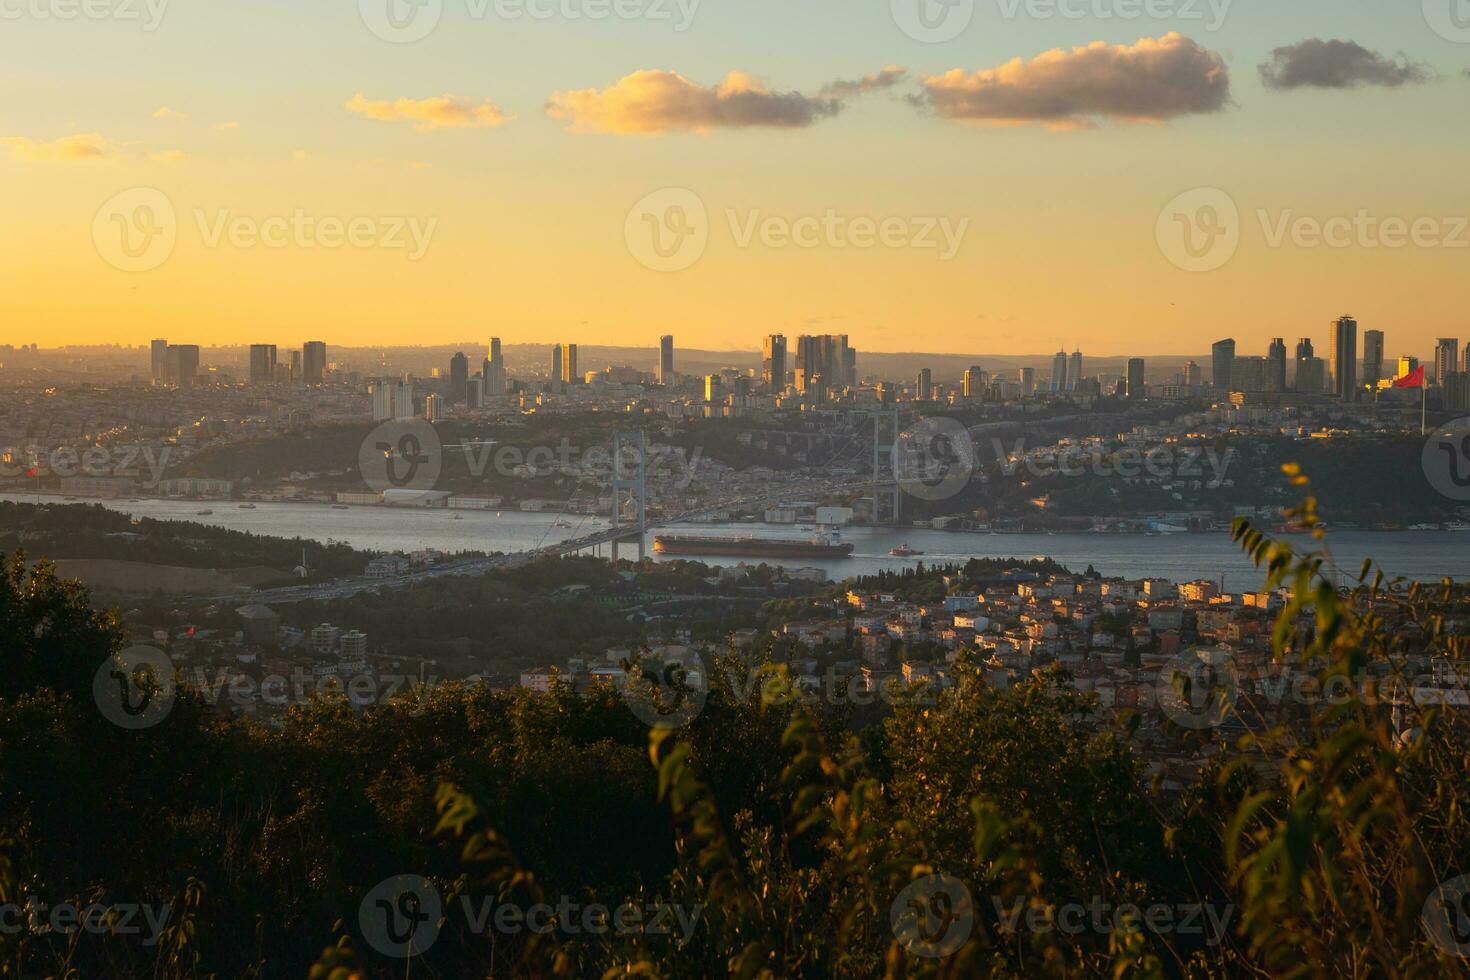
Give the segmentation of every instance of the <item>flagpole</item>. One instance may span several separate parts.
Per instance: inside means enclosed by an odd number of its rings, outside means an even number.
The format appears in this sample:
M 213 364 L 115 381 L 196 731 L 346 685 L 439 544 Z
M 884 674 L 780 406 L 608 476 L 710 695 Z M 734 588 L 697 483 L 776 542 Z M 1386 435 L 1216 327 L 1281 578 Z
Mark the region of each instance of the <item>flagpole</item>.
M 1421 383 L 1421 436 L 1427 435 L 1427 385 Z

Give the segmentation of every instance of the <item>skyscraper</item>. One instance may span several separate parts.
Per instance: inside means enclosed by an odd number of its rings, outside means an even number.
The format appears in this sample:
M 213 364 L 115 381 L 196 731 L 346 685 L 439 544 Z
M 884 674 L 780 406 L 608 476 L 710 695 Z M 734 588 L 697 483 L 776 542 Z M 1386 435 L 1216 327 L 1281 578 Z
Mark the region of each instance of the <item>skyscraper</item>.
M 1024 367 L 1019 370 L 1018 378 L 1023 397 L 1030 397 L 1035 394 L 1036 386 L 1036 373 L 1035 368 L 1028 367 Z
M 1068 390 L 1076 390 L 1082 378 L 1083 368 L 1083 356 L 1080 349 L 1075 349 L 1070 358 L 1067 374 L 1067 382 Z
M 1129 400 L 1139 400 L 1144 398 L 1146 393 L 1145 378 L 1145 360 L 1141 358 L 1131 358 L 1127 361 L 1126 388 L 1126 395 Z
M 1055 392 L 1064 392 L 1067 388 L 1068 354 L 1062 349 L 1054 355 L 1051 390 Z
M 762 380 L 771 390 L 779 392 L 785 388 L 787 349 L 786 337 L 780 333 L 766 336 L 764 343 L 762 370 Z
M 917 383 L 917 399 L 920 401 L 931 401 L 933 396 L 932 379 L 932 373 L 930 368 L 921 368 L 918 374 Z
M 848 335 L 802 335 L 797 338 L 795 369 L 805 372 L 806 383 L 810 385 L 819 377 L 827 390 L 839 390 L 855 383 L 855 364 L 856 352 L 848 345 Z
M 1434 354 L 1435 372 L 1435 381 L 1437 385 L 1443 386 L 1451 374 L 1457 373 L 1460 349 L 1458 338 L 1440 338 L 1437 343 Z
M 557 344 L 551 348 L 551 363 L 549 377 L 550 385 L 553 390 L 558 389 L 561 383 L 563 368 L 563 345 Z
M 468 394 L 469 363 L 466 355 L 461 350 L 451 358 L 450 367 L 449 403 L 455 405 L 467 403 Z
M 272 344 L 252 344 L 249 350 L 249 374 L 252 384 L 270 383 L 274 378 L 276 369 L 278 348 Z
M 151 343 L 151 380 L 156 383 L 165 383 L 167 379 L 167 350 L 168 344 L 165 339 L 154 339 Z
M 1333 323 L 1332 361 L 1333 381 L 1333 394 L 1345 401 L 1354 401 L 1357 395 L 1357 321 L 1350 316 L 1342 316 Z
M 1384 332 L 1380 330 L 1366 330 L 1363 336 L 1362 384 L 1366 387 L 1376 387 L 1377 383 L 1384 375 L 1384 357 L 1385 341 Z
M 711 405 L 721 404 L 723 400 L 723 385 L 721 376 L 717 374 L 706 375 L 705 382 L 705 402 Z
M 1238 356 L 1233 360 L 1231 390 L 1239 392 L 1258 393 L 1269 390 L 1269 372 L 1268 359 L 1258 356 Z
M 1299 360 L 1316 356 L 1313 343 L 1310 337 L 1304 337 L 1299 339 L 1296 349 L 1296 357 Z
M 1278 337 L 1273 339 L 1268 349 L 1265 377 L 1265 390 L 1273 392 L 1284 392 L 1287 387 L 1287 349 L 1283 338 Z
M 1203 385 L 1202 367 L 1196 362 L 1191 360 L 1186 363 L 1184 371 L 1184 382 L 1186 386 L 1193 388 L 1197 388 Z
M 1227 393 L 1232 390 L 1233 363 L 1236 355 L 1236 342 L 1232 339 L 1225 339 L 1214 344 L 1212 348 L 1212 383 L 1221 393 Z
M 311 341 L 303 344 L 303 373 L 302 382 L 307 385 L 320 385 L 324 382 L 327 358 L 326 343 L 318 341 Z
M 966 399 L 976 401 L 981 400 L 988 380 L 985 370 L 978 366 L 972 366 L 963 373 L 963 395 Z
M 674 339 L 672 335 L 663 335 L 660 340 L 660 349 L 657 370 L 657 380 L 659 384 L 664 385 L 672 384 L 674 379 Z
M 193 387 L 198 374 L 200 362 L 200 348 L 196 345 L 171 345 L 166 348 L 166 378 L 167 382 L 181 388 Z
M 1414 356 L 1405 355 L 1398 358 L 1398 370 L 1395 378 L 1402 378 L 1417 371 L 1419 367 L 1419 359 Z
M 300 383 L 303 377 L 302 358 L 302 350 L 292 350 L 289 365 L 289 380 L 293 383 Z
M 1327 374 L 1326 365 L 1322 358 L 1314 356 L 1298 359 L 1294 384 L 1298 392 L 1321 395 L 1327 387 Z
M 488 355 L 484 363 L 482 392 L 486 396 L 495 396 L 507 394 L 507 373 L 502 354 L 500 337 L 492 337 L 489 342 Z
M 561 350 L 562 354 L 561 375 L 562 384 L 570 386 L 580 383 L 580 377 L 578 373 L 577 350 L 577 344 L 563 344 Z

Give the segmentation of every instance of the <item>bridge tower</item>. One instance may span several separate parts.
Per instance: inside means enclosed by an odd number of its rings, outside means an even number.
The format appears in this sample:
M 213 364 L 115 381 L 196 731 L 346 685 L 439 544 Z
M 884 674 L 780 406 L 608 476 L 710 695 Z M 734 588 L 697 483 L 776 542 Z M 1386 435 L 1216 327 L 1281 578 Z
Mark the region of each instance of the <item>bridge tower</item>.
M 627 432 L 615 431 L 613 435 L 612 468 L 612 523 L 615 533 L 623 526 L 622 510 L 624 492 L 628 493 L 636 505 L 636 526 L 626 535 L 615 536 L 611 542 L 611 559 L 617 562 L 619 542 L 636 534 L 639 561 L 645 560 L 646 552 L 646 476 L 647 438 L 645 432 Z M 623 450 L 625 444 L 636 453 L 636 472 L 629 476 Z
M 889 409 L 884 408 L 873 411 L 874 430 L 872 484 L 871 490 L 873 505 L 871 520 L 874 525 L 890 524 L 897 526 L 900 522 L 900 508 L 901 492 L 897 482 L 894 454 L 901 432 L 900 408 Z

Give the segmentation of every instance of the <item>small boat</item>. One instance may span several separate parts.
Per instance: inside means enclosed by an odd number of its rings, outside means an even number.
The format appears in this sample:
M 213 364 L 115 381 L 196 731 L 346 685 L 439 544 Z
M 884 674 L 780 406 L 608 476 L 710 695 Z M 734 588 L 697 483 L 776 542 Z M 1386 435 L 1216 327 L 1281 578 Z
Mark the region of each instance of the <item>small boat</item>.
M 208 516 L 213 514 L 213 511 L 210 509 L 204 509 L 196 512 L 196 516 Z
M 1470 531 L 1470 522 L 1449 522 L 1444 525 L 1444 530 L 1458 532 Z
M 347 510 L 351 508 L 347 505 L 338 503 L 340 504 L 333 504 L 330 509 L 343 510 Z
M 913 549 L 906 543 L 890 550 L 889 555 L 897 557 L 911 557 L 924 555 L 924 551 Z
M 455 513 L 452 517 L 453 520 L 459 521 L 464 519 L 462 514 Z
M 244 503 L 239 505 L 241 509 L 256 509 L 256 505 L 253 503 Z

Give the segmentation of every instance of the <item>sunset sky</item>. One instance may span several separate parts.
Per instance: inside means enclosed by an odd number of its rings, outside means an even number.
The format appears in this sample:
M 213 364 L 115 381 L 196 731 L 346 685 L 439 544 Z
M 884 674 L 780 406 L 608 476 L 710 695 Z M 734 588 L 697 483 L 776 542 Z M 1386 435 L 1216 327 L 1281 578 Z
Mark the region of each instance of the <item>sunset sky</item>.
M 1470 233 L 1453 219 L 1470 214 L 1470 143 L 1465 130 L 1470 44 L 1430 25 L 1437 0 L 1389 4 L 1379 0 L 1238 0 L 1216 30 L 1207 0 L 1157 0 L 1191 17 L 1034 17 L 1008 0 L 976 0 L 971 21 L 955 38 L 929 44 L 906 35 L 888 1 L 703 0 L 686 31 L 675 29 L 693 1 L 621 0 L 668 19 L 506 19 L 470 0 L 426 0 L 438 26 L 411 44 L 374 35 L 375 2 L 168 3 L 153 31 L 146 0 L 114 0 L 141 20 L 38 18 L 68 0 L 0 0 L 0 340 L 11 343 L 296 342 L 307 337 L 356 346 L 484 339 L 649 345 L 666 332 L 691 347 L 752 349 L 763 332 L 846 332 L 859 350 L 1036 353 L 1076 345 L 1095 354 L 1198 354 L 1226 334 L 1254 353 L 1274 336 L 1327 338 L 1327 323 L 1343 312 L 1387 333 L 1389 352 L 1426 355 L 1437 335 L 1470 339 Z M 238 245 L 209 235 L 222 219 L 290 217 L 299 210 L 314 219 L 370 218 L 384 234 L 402 218 L 432 232 L 420 257 L 411 248 Z M 918 230 L 931 218 L 966 228 L 956 254 L 901 245 L 795 247 L 739 238 L 752 219 L 820 219 L 828 212 Z M 1190 272 L 1172 263 L 1156 232 L 1165 204 L 1194 188 L 1220 188 L 1240 209 L 1239 252 L 1214 271 Z M 688 268 L 659 272 L 640 261 L 630 207 L 665 187 L 690 190 L 706 211 L 707 248 Z M 177 215 L 173 251 L 145 272 L 119 269 L 96 242 L 111 226 L 100 207 L 136 187 L 159 190 Z M 1373 248 L 1270 244 L 1259 211 L 1275 226 L 1286 213 L 1319 221 L 1363 211 L 1379 219 L 1435 219 L 1441 244 Z M 1077 10 L 1122 9 L 1129 0 L 1072 0 Z

